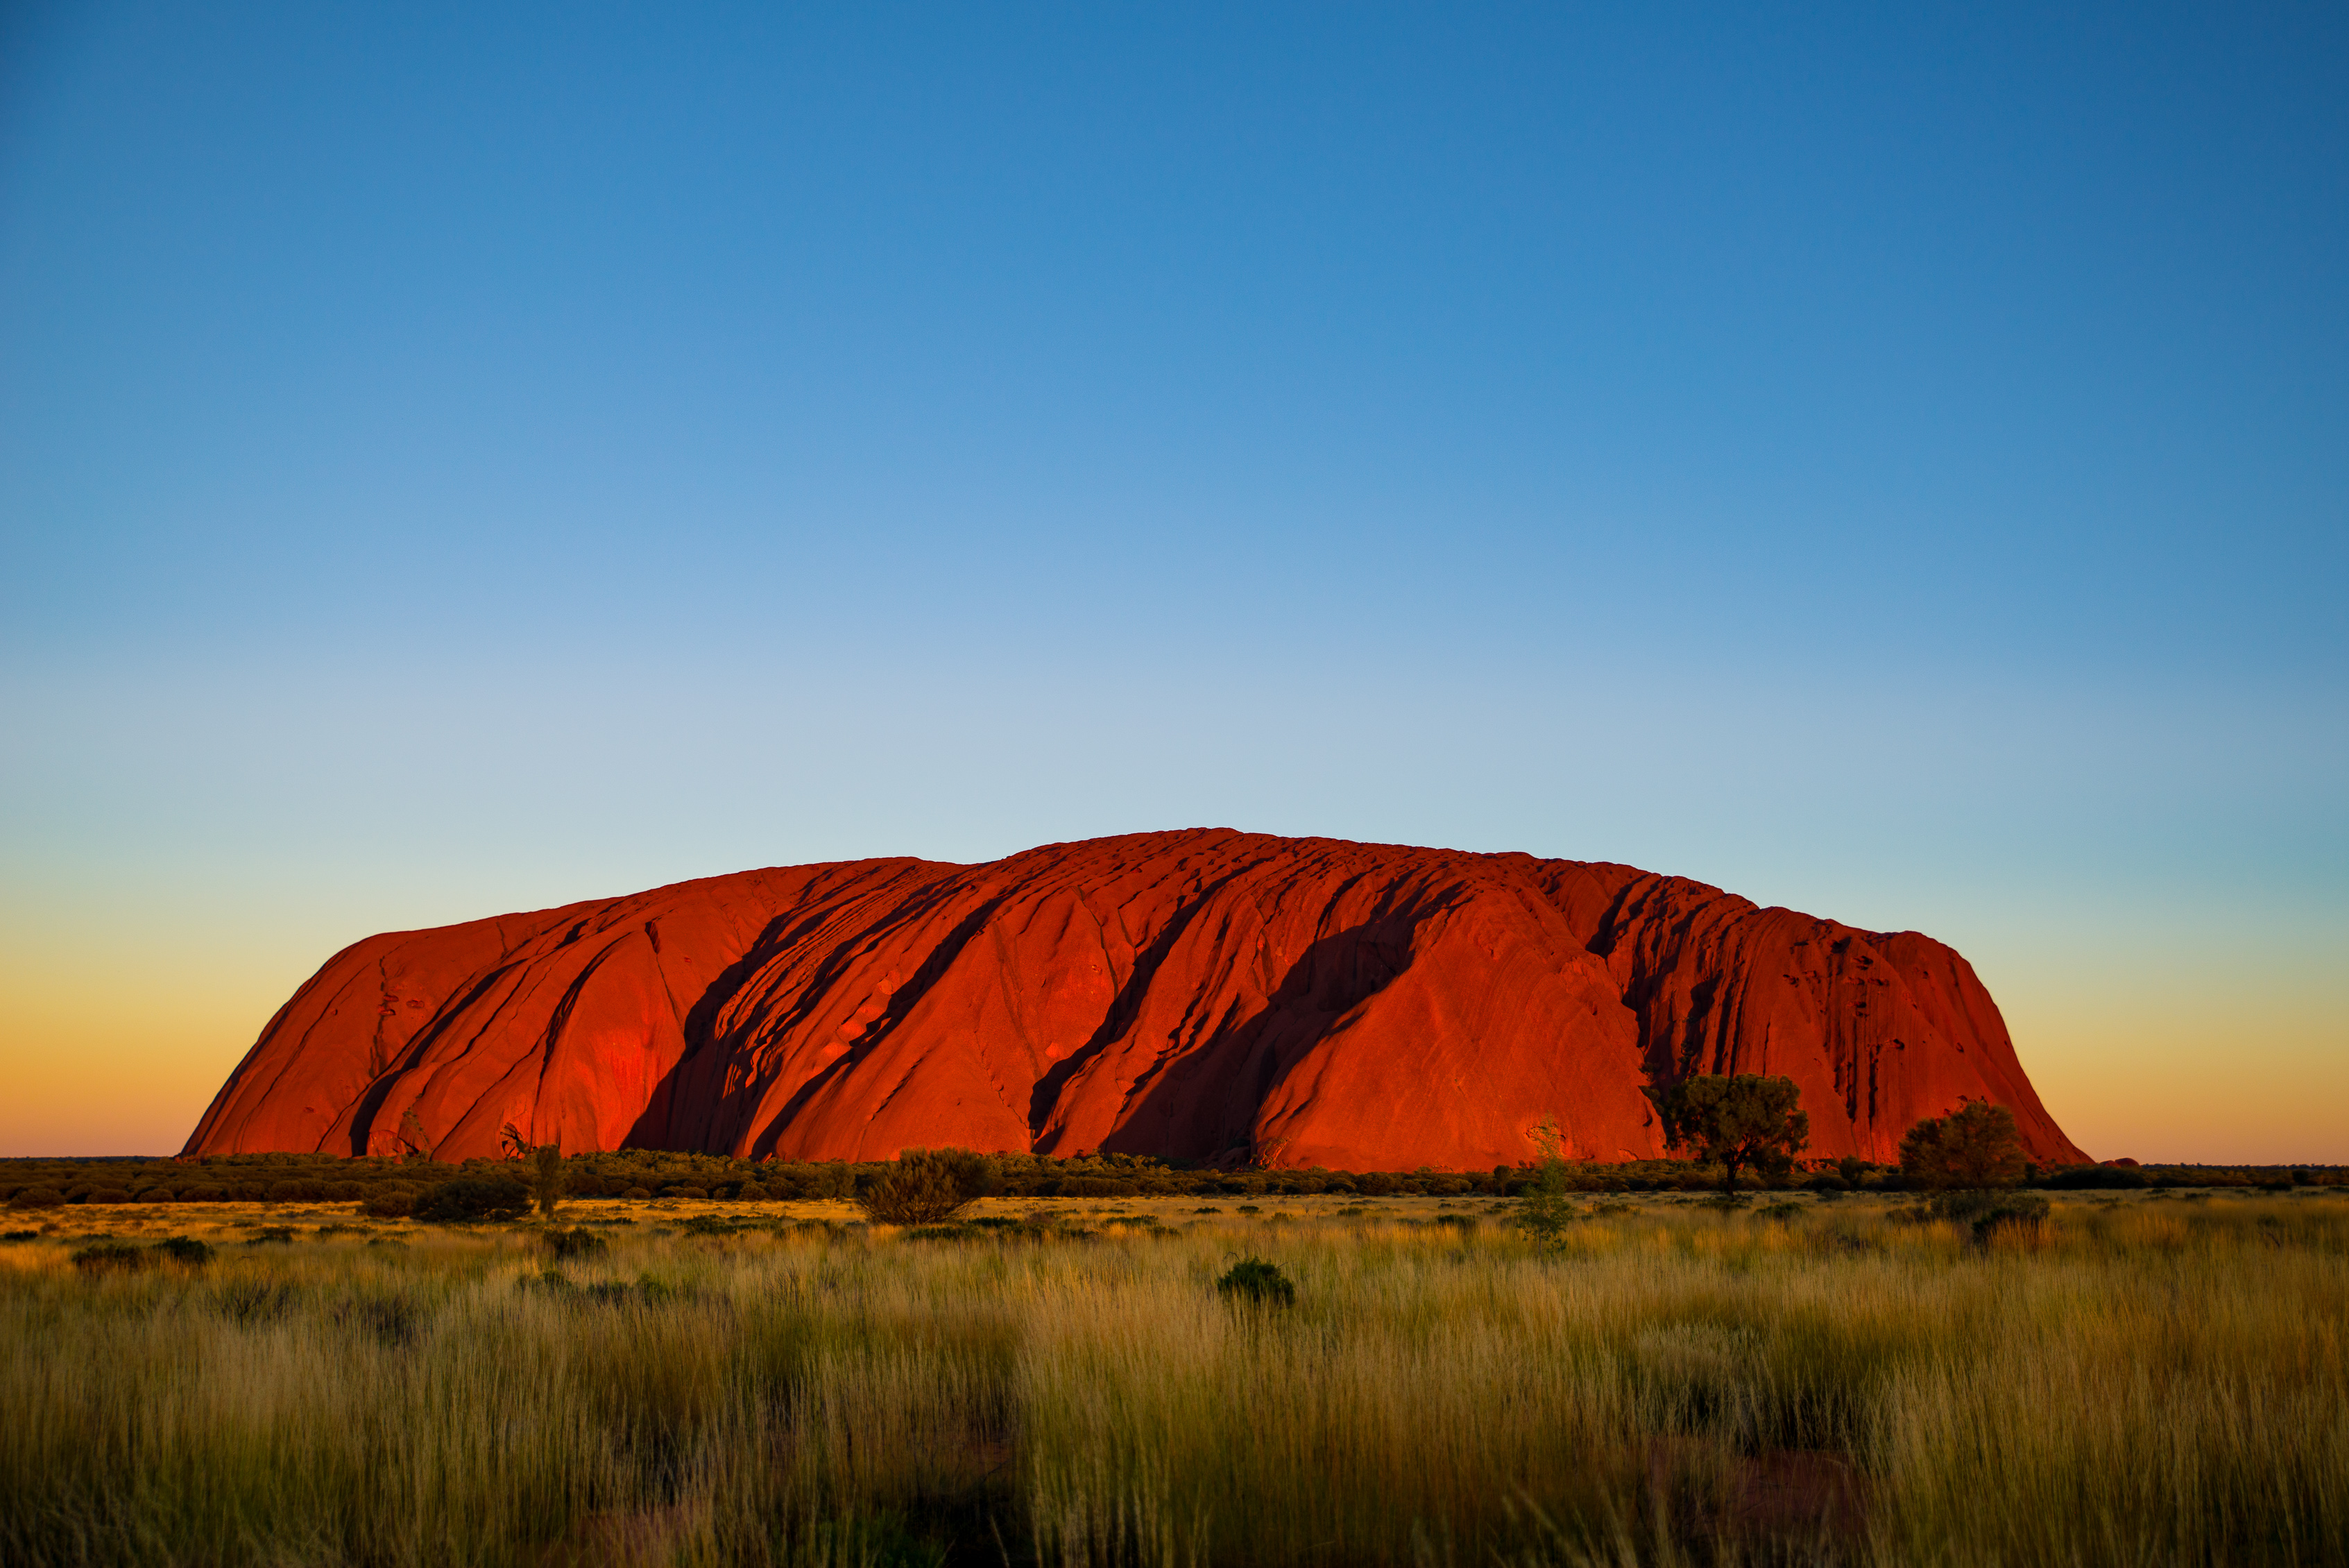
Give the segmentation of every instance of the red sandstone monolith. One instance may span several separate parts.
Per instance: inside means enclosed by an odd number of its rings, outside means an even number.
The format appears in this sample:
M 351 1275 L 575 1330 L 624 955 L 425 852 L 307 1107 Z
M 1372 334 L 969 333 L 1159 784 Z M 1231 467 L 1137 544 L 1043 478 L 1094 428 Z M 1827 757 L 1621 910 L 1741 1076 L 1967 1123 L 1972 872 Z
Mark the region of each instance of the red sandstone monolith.
M 193 1132 L 188 1153 L 290 1150 L 389 1154 L 419 1134 L 441 1159 L 496 1153 L 505 1126 L 572 1151 L 650 1146 L 803 1159 L 885 1159 L 908 1146 L 1071 1154 L 1107 1149 L 1223 1162 L 1356 1169 L 1486 1168 L 1534 1159 L 1547 1122 L 1572 1157 L 1613 1161 L 1662 1151 L 1645 1087 L 1696 1071 L 1785 1074 L 1801 1085 L 1816 1154 L 1891 1160 L 1908 1127 L 1979 1096 L 2011 1107 L 2030 1154 L 2044 1162 L 2085 1160 L 2038 1102 L 1992 1001 L 1961 955 L 1920 934 L 1868 932 L 1628 867 L 1198 829 L 1046 846 L 981 866 L 884 859 L 743 872 L 558 909 L 370 938 L 338 953 L 278 1012 Z

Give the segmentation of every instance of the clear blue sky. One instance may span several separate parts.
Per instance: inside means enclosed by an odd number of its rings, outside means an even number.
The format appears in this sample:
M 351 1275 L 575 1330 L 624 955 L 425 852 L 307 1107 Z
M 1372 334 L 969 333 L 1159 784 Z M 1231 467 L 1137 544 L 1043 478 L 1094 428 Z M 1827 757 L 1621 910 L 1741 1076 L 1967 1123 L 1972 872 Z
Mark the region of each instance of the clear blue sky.
M 1825 7 L 167 6 L 132 3 L 0 11 L 0 1055 L 34 1094 L 0 1119 L 0 1150 L 172 1145 L 279 1000 L 357 936 L 759 865 L 896 852 L 978 859 L 1048 840 L 1195 824 L 1630 860 L 1869 926 L 1928 929 L 1976 960 L 2059 1118 L 2100 1155 L 2348 1159 L 2349 1001 L 2349 13 L 2337 6 Z

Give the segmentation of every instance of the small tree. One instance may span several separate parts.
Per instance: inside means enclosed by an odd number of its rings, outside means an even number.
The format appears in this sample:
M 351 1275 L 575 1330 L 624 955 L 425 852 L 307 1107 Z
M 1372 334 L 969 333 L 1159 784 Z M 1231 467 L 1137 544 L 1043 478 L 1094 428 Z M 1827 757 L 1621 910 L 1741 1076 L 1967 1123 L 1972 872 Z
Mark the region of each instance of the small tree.
M 1568 1199 L 1566 1166 L 1561 1150 L 1561 1137 L 1554 1118 L 1545 1118 L 1533 1134 L 1542 1155 L 1532 1189 L 1521 1197 L 1517 1223 L 1545 1247 L 1557 1246 L 1573 1213 Z
M 541 1217 L 550 1221 L 555 1217 L 557 1206 L 564 1186 L 564 1160 L 558 1142 L 536 1147 L 533 1153 L 533 1194 Z
M 1946 1117 L 1920 1120 L 1903 1137 L 1900 1152 L 1901 1175 L 1909 1185 L 1933 1191 L 1984 1191 L 2016 1186 L 2024 1177 L 2027 1163 L 2012 1111 L 1986 1100 L 1968 1100 Z
M 1661 1115 L 1668 1147 L 1692 1150 L 1706 1162 L 1719 1162 L 1724 1168 L 1723 1194 L 1734 1196 L 1739 1171 L 1750 1167 L 1767 1176 L 1783 1176 L 1807 1144 L 1808 1117 L 1800 1107 L 1800 1090 L 1789 1077 L 1755 1075 L 1696 1075 L 1647 1094 Z

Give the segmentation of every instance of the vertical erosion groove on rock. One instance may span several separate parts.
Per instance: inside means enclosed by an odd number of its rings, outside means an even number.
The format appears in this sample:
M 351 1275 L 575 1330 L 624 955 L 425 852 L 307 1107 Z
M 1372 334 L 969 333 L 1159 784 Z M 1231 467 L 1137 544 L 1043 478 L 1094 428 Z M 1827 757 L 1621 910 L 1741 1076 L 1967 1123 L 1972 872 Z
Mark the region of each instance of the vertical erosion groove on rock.
M 1047 846 L 978 867 L 892 858 L 742 872 L 605 901 L 368 939 L 337 954 L 283 1007 L 211 1105 L 187 1150 L 398 1154 L 419 1135 L 443 1159 L 496 1153 L 504 1126 L 574 1151 L 643 1146 L 809 1159 L 890 1158 L 905 1146 L 1073 1155 L 1100 1149 L 1288 1167 L 1485 1168 L 1537 1156 L 1537 1128 L 1552 1122 L 1574 1158 L 1654 1158 L 1662 1147 L 1644 1088 L 1692 1072 L 1785 1074 L 1802 1086 L 1816 1155 L 1894 1158 L 1903 1130 L 1971 1096 L 2010 1106 L 2035 1158 L 2085 1159 L 2039 1104 L 1990 996 L 1960 954 L 1916 932 L 1868 932 L 1628 867 L 1200 829 Z

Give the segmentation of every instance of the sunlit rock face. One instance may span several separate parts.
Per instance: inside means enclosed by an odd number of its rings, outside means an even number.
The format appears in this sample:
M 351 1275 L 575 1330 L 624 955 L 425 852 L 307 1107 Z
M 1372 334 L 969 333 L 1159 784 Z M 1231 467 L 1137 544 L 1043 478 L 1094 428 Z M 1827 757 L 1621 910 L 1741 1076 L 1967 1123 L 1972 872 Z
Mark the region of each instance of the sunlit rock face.
M 283 1007 L 220 1093 L 188 1143 L 189 1153 L 274 1150 L 392 1153 L 417 1138 L 444 1159 L 496 1153 L 505 1126 L 571 1151 L 649 1147 L 810 1159 L 889 1158 L 908 1146 L 1072 1155 L 1099 1150 L 1344 1169 L 1485 1168 L 1535 1158 L 1545 1123 L 1577 1158 L 1646 1158 L 1662 1148 L 1644 1088 L 1690 1072 L 1764 1072 L 1794 1077 L 1811 1117 L 1813 1154 L 1891 1158 L 1907 1127 L 1976 1096 L 2011 1106 L 2036 1158 L 2085 1159 L 2039 1104 L 1992 999 L 1959 953 L 1918 933 L 1868 932 L 1624 866 L 1196 829 L 1046 846 L 979 866 L 881 859 L 740 872 L 612 899 L 365 940 L 336 956 Z

